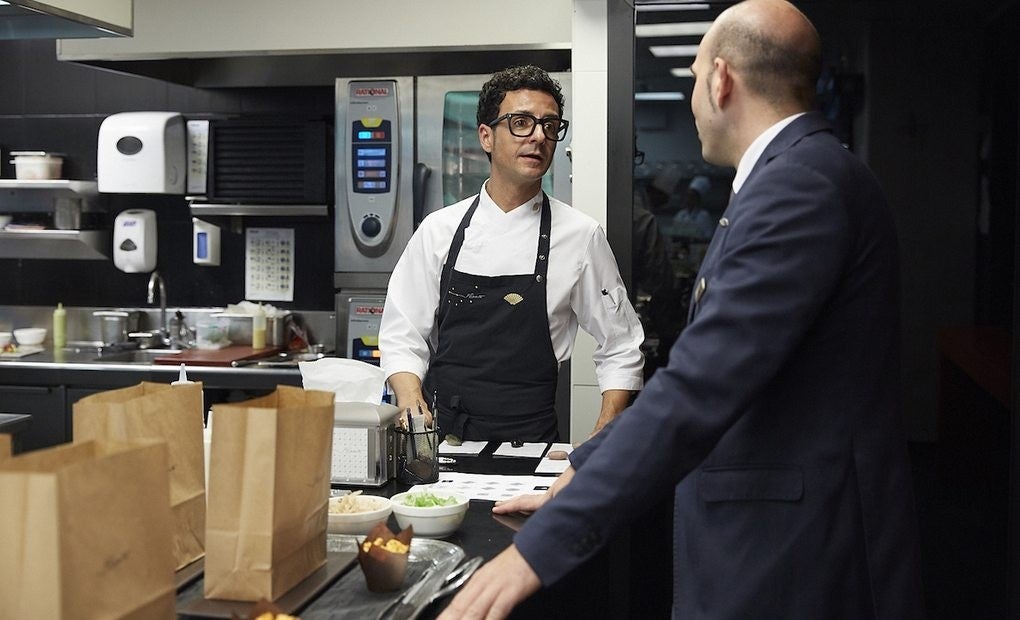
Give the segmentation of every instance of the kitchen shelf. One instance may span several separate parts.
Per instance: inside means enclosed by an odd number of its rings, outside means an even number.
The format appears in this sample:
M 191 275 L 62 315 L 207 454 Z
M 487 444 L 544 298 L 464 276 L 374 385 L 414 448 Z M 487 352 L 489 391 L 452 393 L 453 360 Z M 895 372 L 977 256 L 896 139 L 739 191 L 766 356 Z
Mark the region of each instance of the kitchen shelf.
M 241 204 L 207 203 L 191 202 L 190 207 L 192 215 L 251 216 L 328 216 L 328 205 L 287 204 Z
M 50 230 L 1 230 L 0 235 L 0 258 L 70 259 L 83 260 L 105 260 L 109 259 L 110 235 L 108 231 Z
M 28 180 L 0 179 L 0 189 L 35 190 L 46 190 L 52 193 L 62 191 L 77 195 L 98 195 L 98 182 L 79 180 Z
M 24 180 L 0 179 L 0 213 L 21 212 L 53 212 L 57 201 L 76 201 L 82 212 L 90 212 L 102 210 L 99 201 L 98 183 L 94 181 L 74 180 Z

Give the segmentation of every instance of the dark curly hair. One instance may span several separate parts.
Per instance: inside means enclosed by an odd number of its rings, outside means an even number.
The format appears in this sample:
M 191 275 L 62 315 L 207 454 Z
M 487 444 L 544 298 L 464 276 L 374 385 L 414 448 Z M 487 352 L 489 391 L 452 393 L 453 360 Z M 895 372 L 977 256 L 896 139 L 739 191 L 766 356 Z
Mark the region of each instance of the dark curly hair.
M 545 92 L 552 96 L 556 102 L 559 109 L 559 116 L 563 115 L 564 100 L 559 83 L 555 80 L 544 70 L 538 67 L 529 65 L 508 68 L 496 73 L 482 86 L 477 111 L 477 125 L 484 125 L 498 117 L 499 107 L 507 92 L 525 89 Z

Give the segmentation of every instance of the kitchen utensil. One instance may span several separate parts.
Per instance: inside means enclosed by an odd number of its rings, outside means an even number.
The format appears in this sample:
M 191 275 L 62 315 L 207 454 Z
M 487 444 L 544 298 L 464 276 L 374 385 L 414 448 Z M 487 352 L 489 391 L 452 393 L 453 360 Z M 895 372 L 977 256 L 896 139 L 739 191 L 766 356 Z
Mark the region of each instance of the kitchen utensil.
M 460 559 L 452 556 L 442 560 L 437 564 L 433 566 L 399 599 L 392 616 L 393 620 L 408 620 L 416 617 L 429 602 L 431 595 L 436 592 L 459 561 Z
M 480 556 L 476 556 L 460 565 L 447 575 L 445 579 L 445 585 L 441 589 L 429 596 L 426 605 L 454 592 L 467 581 L 480 566 L 484 562 L 484 558 Z
M 100 320 L 100 328 L 101 338 L 104 345 L 123 344 L 129 342 L 129 333 L 136 332 L 139 322 L 140 312 L 120 310 L 100 310 L 92 312 L 94 317 Z
M 394 451 L 397 461 L 396 476 L 398 481 L 409 485 L 430 483 L 438 480 L 438 463 L 436 451 L 428 446 L 437 446 L 439 442 L 438 428 L 429 429 L 411 432 L 400 428 L 394 428 L 396 443 Z

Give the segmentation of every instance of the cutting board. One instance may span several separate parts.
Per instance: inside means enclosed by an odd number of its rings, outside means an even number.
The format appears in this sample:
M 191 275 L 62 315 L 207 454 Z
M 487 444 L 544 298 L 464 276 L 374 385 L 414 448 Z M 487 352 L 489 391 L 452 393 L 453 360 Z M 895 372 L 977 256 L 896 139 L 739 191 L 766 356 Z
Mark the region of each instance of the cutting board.
M 280 351 L 282 347 L 267 347 L 259 349 L 255 349 L 249 346 L 236 345 L 214 350 L 190 349 L 185 350 L 180 353 L 154 358 L 153 364 L 178 365 L 182 363 L 191 366 L 213 366 L 230 367 L 234 361 L 273 356 Z

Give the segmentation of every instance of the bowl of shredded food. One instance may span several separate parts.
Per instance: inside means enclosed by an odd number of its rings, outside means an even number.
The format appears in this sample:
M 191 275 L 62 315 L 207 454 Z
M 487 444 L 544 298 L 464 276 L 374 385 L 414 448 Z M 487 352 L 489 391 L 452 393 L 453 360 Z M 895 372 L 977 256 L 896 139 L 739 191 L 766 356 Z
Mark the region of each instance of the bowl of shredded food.
M 371 531 L 376 524 L 386 522 L 391 512 L 391 501 L 384 497 L 362 495 L 360 490 L 342 496 L 329 498 L 328 533 L 339 534 L 364 535 Z
M 467 498 L 454 493 L 433 492 L 426 489 L 397 494 L 391 497 L 392 508 L 398 524 L 402 528 L 413 526 L 415 535 L 432 538 L 440 538 L 451 535 L 459 528 L 465 516 L 469 502 Z

